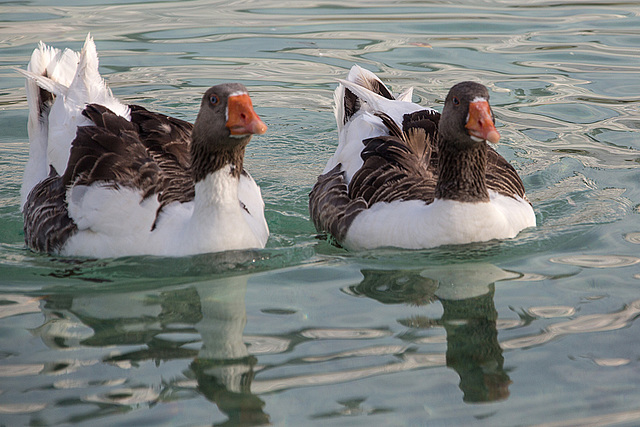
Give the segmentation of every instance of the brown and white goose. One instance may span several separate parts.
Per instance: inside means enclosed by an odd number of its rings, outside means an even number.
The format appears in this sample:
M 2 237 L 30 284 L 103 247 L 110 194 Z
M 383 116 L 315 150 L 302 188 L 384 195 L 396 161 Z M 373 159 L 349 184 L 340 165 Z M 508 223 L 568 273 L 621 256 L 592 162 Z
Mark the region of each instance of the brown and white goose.
M 26 72 L 29 113 L 30 154 L 23 181 L 22 196 L 26 244 L 33 250 L 59 254 L 99 257 L 113 257 L 144 254 L 174 256 L 238 249 L 264 248 L 269 234 L 260 189 L 243 167 L 245 148 L 253 134 L 263 134 L 267 128 L 254 111 L 246 88 L 239 84 L 223 84 L 209 88 L 202 98 L 199 114 L 194 124 L 149 111 L 142 107 L 124 105 L 114 97 L 99 74 L 97 53 L 92 39 L 88 37 L 80 54 L 69 50 L 61 51 L 41 44 L 34 52 Z
M 389 247 L 416 249 L 501 239 L 513 238 L 522 230 L 536 225 L 535 213 L 525 195 L 523 183 L 514 168 L 486 142 L 498 143 L 499 138 L 489 101 L 488 89 L 479 83 L 463 82 L 454 86 L 447 95 L 442 113 L 410 102 L 411 90 L 395 98 L 382 82 L 370 72 L 355 65 L 336 90 L 335 96 L 339 141 L 337 149 L 310 194 L 309 206 L 311 217 L 318 231 L 329 233 L 335 241 L 346 248 L 355 250 Z

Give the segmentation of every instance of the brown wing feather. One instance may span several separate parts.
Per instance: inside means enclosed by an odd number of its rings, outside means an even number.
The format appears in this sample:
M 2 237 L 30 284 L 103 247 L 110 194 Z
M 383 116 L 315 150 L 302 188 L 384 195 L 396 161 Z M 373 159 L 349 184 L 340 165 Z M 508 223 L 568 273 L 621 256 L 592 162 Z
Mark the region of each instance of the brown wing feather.
M 361 155 L 364 161 L 363 167 L 352 178 L 348 185 L 340 164 L 329 172 L 319 177 L 310 194 L 309 204 L 311 217 L 317 230 L 330 233 L 337 241 L 343 240 L 352 222 L 358 214 L 374 203 L 401 199 L 406 200 L 417 199 L 424 200 L 428 203 L 432 201 L 435 184 L 432 161 L 434 124 L 426 126 L 427 130 L 417 124 L 407 127 L 407 131 L 403 131 L 391 118 L 384 114 L 379 114 L 391 135 L 374 138 L 364 141 L 365 147 Z M 412 122 L 412 117 L 408 117 L 408 122 Z
M 77 231 L 77 226 L 68 215 L 65 198 L 66 194 L 65 187 L 61 178 L 52 167 L 50 175 L 33 188 L 28 196 L 23 210 L 25 241 L 28 247 L 36 251 L 52 253 L 60 250 L 68 238 Z
M 362 102 L 352 91 L 347 88 L 344 88 L 343 104 L 344 112 L 344 123 L 347 123 L 352 116 L 361 108 Z M 383 83 L 378 80 L 366 78 L 361 82 L 363 87 L 387 99 L 391 100 L 395 99 L 390 91 Z
M 394 100 L 395 98 L 386 86 L 379 80 L 372 78 L 365 78 L 361 82 L 363 87 L 385 98 L 390 100 Z
M 350 197 L 344 175 L 344 172 L 340 171 L 342 165 L 338 164 L 335 168 L 323 175 L 319 176 L 317 182 L 311 191 L 309 205 L 311 218 L 316 228 L 320 232 L 328 232 L 339 241 L 343 240 L 350 225 L 357 214 L 368 207 L 365 201 L 361 198 L 355 198 Z
M 71 148 L 69 160 L 64 175 L 59 176 L 53 168 L 49 176 L 34 187 L 27 198 L 24 209 L 25 241 L 30 248 L 46 252 L 55 252 L 60 250 L 68 238 L 77 231 L 77 226 L 68 215 L 66 197 L 67 187 L 74 185 L 89 185 L 95 182 L 103 182 L 115 188 L 124 187 L 140 188 L 145 198 L 157 191 L 160 171 L 157 166 L 147 154 L 143 144 L 139 141 L 136 128 L 125 119 L 116 115 L 103 106 L 91 104 L 86 107 L 82 114 L 94 122 L 94 126 L 79 126 Z
M 195 198 L 195 182 L 190 168 L 191 160 L 190 147 L 192 124 L 188 122 L 157 113 L 151 112 L 140 106 L 132 105 L 131 110 L 131 120 L 138 128 L 140 139 L 145 146 L 149 155 L 157 164 L 161 171 L 160 181 L 158 191 L 159 206 L 158 213 L 167 205 L 173 202 L 187 203 Z
M 528 201 L 526 197 L 524 185 L 520 177 L 514 167 L 490 146 L 488 152 L 486 181 L 487 180 L 487 188 L 496 191 L 500 194 L 511 197 L 518 196 Z
M 140 189 L 144 198 L 157 194 L 160 204 L 157 214 L 168 204 L 174 201 L 185 202 L 192 201 L 195 195 L 193 178 L 190 171 L 190 138 L 192 125 L 187 122 L 150 112 L 140 106 L 131 106 L 131 122 L 117 115 L 105 107 L 97 104 L 89 104 L 83 112 L 95 125 L 79 127 L 72 145 L 69 161 L 64 175 L 60 176 L 53 170 L 48 178 L 36 185 L 29 195 L 24 208 L 25 240 L 29 247 L 39 251 L 57 252 L 78 228 L 68 215 L 65 190 L 71 185 L 90 185 L 97 182 L 117 188 L 126 187 Z
M 391 202 L 395 200 L 422 200 L 428 203 L 432 202 L 436 182 L 434 161 L 437 156 L 434 143 L 439 115 L 425 110 L 404 116 L 402 130 L 390 117 L 382 113 L 378 115 L 389 130 L 389 136 L 381 136 L 364 141 L 365 147 L 361 155 L 364 161 L 362 168 L 355 174 L 349 185 L 349 194 L 353 197 L 361 197 L 370 205 L 379 202 Z
M 150 157 L 144 145 L 140 140 L 136 126 L 124 118 L 117 115 L 105 107 L 97 104 L 89 104 L 82 113 L 96 125 L 79 127 L 72 145 L 69 161 L 63 179 L 64 185 L 90 185 L 96 182 L 100 182 L 115 188 L 126 187 L 140 189 L 145 198 L 159 191 L 161 182 L 161 171 L 154 159 Z
M 344 114 L 343 123 L 346 124 L 351 118 L 361 107 L 361 102 L 359 98 L 351 91 L 345 87 L 343 100 Z

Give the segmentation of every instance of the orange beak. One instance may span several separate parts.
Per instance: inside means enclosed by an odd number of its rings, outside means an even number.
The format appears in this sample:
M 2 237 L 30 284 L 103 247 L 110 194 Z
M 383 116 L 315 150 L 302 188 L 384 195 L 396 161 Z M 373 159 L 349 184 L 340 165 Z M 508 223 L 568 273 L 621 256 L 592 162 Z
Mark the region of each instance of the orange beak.
M 255 112 L 252 106 L 251 100 L 248 94 L 241 94 L 228 97 L 228 119 L 225 126 L 230 130 L 231 135 L 265 134 L 267 127 L 261 120 Z
M 469 114 L 467 123 L 465 126 L 471 136 L 483 139 L 493 143 L 499 143 L 500 135 L 496 129 L 491 115 L 491 111 L 488 102 L 484 100 L 477 101 L 474 101 L 469 104 Z

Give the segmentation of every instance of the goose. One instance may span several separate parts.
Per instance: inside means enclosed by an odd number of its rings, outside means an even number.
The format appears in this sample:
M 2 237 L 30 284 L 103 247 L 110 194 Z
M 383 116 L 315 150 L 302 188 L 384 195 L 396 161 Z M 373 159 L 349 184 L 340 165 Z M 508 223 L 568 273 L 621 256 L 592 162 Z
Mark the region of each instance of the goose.
M 536 225 L 536 219 L 522 182 L 515 169 L 486 142 L 497 143 L 500 138 L 489 102 L 489 92 L 483 84 L 467 81 L 459 83 L 450 89 L 441 114 L 434 110 L 411 102 L 412 88 L 396 98 L 375 74 L 355 65 L 334 92 L 335 114 L 338 130 L 338 146 L 309 194 L 310 216 L 318 232 L 328 234 L 334 243 L 350 250 L 365 250 L 383 247 L 411 249 L 424 249 L 447 245 L 513 238 L 522 230 Z
M 255 112 L 246 88 L 242 84 L 226 83 L 211 87 L 204 92 L 195 124 L 150 111 L 138 105 L 125 105 L 114 96 L 99 73 L 96 46 L 89 34 L 80 53 L 50 47 L 41 42 L 34 51 L 26 70 L 19 70 L 27 79 L 29 154 L 21 190 L 26 246 L 35 251 L 64 255 L 104 258 L 137 255 L 182 256 L 202 253 L 265 247 L 269 235 L 260 188 L 243 167 L 245 149 L 253 134 L 265 134 L 267 127 Z

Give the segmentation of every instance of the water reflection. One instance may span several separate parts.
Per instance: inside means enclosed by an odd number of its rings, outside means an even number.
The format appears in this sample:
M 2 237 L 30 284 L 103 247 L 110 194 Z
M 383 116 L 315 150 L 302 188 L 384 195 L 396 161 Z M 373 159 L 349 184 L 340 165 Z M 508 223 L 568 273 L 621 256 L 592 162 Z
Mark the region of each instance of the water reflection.
M 60 350 L 73 349 L 79 358 L 87 347 L 110 350 L 101 360 L 70 360 L 64 363 L 60 359 L 42 370 L 57 374 L 79 372 L 88 364 L 100 363 L 120 369 L 101 380 L 96 372 L 90 373 L 92 379 L 83 381 L 56 381 L 56 387 L 62 389 L 79 389 L 85 392 L 98 388 L 103 391 L 80 397 L 84 402 L 101 404 L 93 416 L 104 415 L 112 406 L 137 407 L 172 400 L 184 390 L 194 389 L 217 406 L 228 419 L 219 425 L 261 425 L 269 423 L 269 416 L 264 411 L 264 402 L 250 391 L 257 359 L 250 354 L 243 338 L 246 319 L 245 297 L 247 276 L 239 276 L 189 285 L 156 293 L 142 292 L 107 294 L 100 293 L 75 296 L 68 294 L 47 296 L 44 308 L 46 322 L 34 331 L 51 348 Z M 149 362 L 159 364 L 183 359 L 192 360 L 177 377 L 162 384 L 136 379 L 146 371 L 142 367 Z M 134 377 L 135 370 L 143 371 Z
M 249 274 L 157 289 L 99 290 L 95 288 L 56 290 L 45 296 L 34 298 L 5 294 L 0 299 L 0 319 L 8 320 L 41 312 L 45 320 L 29 331 L 51 350 L 44 357 L 40 348 L 33 356 L 22 348 L 20 360 L 7 358 L 0 368 L 3 390 L 0 411 L 18 416 L 35 412 L 59 422 L 76 422 L 147 407 L 169 407 L 174 400 L 210 412 L 215 425 L 260 425 L 270 423 L 269 396 L 279 392 L 348 383 L 357 388 L 356 381 L 411 371 L 427 376 L 430 369 L 448 367 L 458 375 L 464 403 L 496 402 L 509 398 L 512 379 L 505 365 L 505 351 L 543 345 L 562 336 L 626 329 L 640 314 L 640 299 L 615 312 L 583 315 L 572 306 L 531 306 L 520 313 L 527 318 L 499 320 L 494 301 L 496 282 L 524 278 L 489 264 L 470 263 L 414 270 L 361 269 L 360 281 L 342 290 L 368 306 L 374 300 L 397 309 L 392 310 L 396 325 L 386 324 L 376 327 L 319 321 L 305 325 L 293 323 L 279 331 L 266 328 L 262 334 L 245 335 L 247 321 L 246 286 Z M 336 401 L 345 408 L 334 411 L 317 411 L 313 417 L 332 418 L 348 413 L 388 411 L 393 407 L 369 405 L 356 395 L 351 399 Z M 266 312 L 271 316 L 293 316 L 297 314 L 297 302 L 284 309 L 270 303 L 267 309 L 259 306 L 250 318 Z M 598 367 L 617 367 L 629 364 L 630 358 L 593 356 L 587 356 Z M 338 311 L 362 309 L 352 297 Z M 312 288 L 307 287 L 303 299 L 319 297 Z M 216 406 L 205 410 L 198 400 L 206 399 Z M 55 420 L 61 407 L 69 408 L 64 419 Z M 508 330 L 506 339 L 498 340 L 498 331 Z M 48 400 L 42 401 L 42 389 L 48 390 Z M 393 332 L 398 323 L 407 329 Z M 325 270 L 310 269 L 314 274 Z
M 599 254 L 597 255 L 568 255 L 560 257 L 554 257 L 550 259 L 551 262 L 578 266 L 590 268 L 610 268 L 631 266 L 640 262 L 640 258 L 632 256 L 614 255 L 603 255 Z
M 254 375 L 254 368 L 258 360 L 249 354 L 248 348 L 243 340 L 243 334 L 246 323 L 245 295 L 247 276 L 224 281 L 219 284 L 204 283 L 195 286 L 199 299 L 202 318 L 195 326 L 202 339 L 202 345 L 197 356 L 189 367 L 196 377 L 199 391 L 208 399 L 216 404 L 229 418 L 228 422 L 220 425 L 261 425 L 269 423 L 269 417 L 263 410 L 265 403 L 250 390 Z
M 546 327 L 542 332 L 517 338 L 507 340 L 502 343 L 502 347 L 506 349 L 525 348 L 542 345 L 565 335 L 610 331 L 618 330 L 628 327 L 640 314 L 640 300 L 635 300 L 620 310 L 612 313 L 583 315 L 572 319 L 555 323 Z
M 488 264 L 467 264 L 460 266 L 447 266 L 418 271 L 397 271 L 363 270 L 364 280 L 349 290 L 354 294 L 367 296 L 386 304 L 426 305 L 438 300 L 444 309 L 440 319 L 433 319 L 426 317 L 416 317 L 398 320 L 404 325 L 416 329 L 428 329 L 436 327 L 444 327 L 446 334 L 446 365 L 456 371 L 460 378 L 459 386 L 464 395 L 463 401 L 471 403 L 497 401 L 508 398 L 510 379 L 504 367 L 504 359 L 497 335 L 497 313 L 494 303 L 494 283 L 499 280 L 511 279 L 518 276 Z

